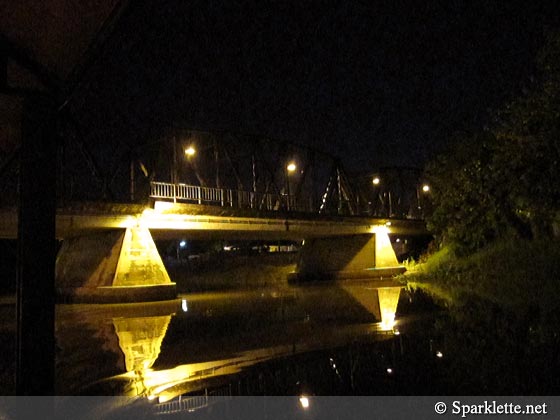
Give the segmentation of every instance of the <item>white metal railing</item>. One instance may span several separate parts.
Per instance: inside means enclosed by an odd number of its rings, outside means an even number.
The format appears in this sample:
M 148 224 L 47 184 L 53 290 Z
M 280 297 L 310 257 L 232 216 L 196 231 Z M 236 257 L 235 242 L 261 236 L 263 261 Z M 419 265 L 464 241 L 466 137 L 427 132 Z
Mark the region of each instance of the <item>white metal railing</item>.
M 174 201 L 183 201 L 200 204 L 225 206 L 239 208 L 248 208 L 271 211 L 288 210 L 293 211 L 308 212 L 312 211 L 310 203 L 301 203 L 294 195 L 283 195 L 267 193 L 259 193 L 248 191 L 236 190 L 189 185 L 180 183 L 176 184 L 161 182 L 151 182 L 151 187 L 150 198 L 170 199 Z
M 231 386 L 230 386 L 208 392 L 206 388 L 204 395 L 192 396 L 185 397 L 179 396 L 177 399 L 163 403 L 159 403 L 154 406 L 154 413 L 157 415 L 165 415 L 174 414 L 187 411 L 188 412 L 192 412 L 209 406 L 218 403 L 231 399 Z

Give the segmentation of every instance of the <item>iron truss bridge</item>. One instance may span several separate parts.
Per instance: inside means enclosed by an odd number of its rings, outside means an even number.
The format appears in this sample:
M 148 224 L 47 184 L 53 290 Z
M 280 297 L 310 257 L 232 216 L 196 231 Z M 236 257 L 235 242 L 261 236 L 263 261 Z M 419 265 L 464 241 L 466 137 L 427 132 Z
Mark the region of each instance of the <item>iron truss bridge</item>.
M 344 167 L 342 161 L 321 149 L 269 138 L 225 132 L 211 132 L 181 128 L 169 128 L 134 146 L 116 143 L 106 146 L 89 137 L 89 127 L 80 127 L 80 121 L 62 119 L 60 123 L 62 135 L 58 142 L 57 165 L 57 196 L 60 208 L 68 203 L 83 202 L 112 202 L 145 204 L 149 201 L 157 200 L 258 211 L 323 215 L 356 216 L 407 219 L 423 219 L 429 207 L 428 196 L 422 191 L 421 172 L 412 168 L 387 168 L 367 173 L 355 173 Z M 16 150 L 11 155 L 0 155 L 0 207 L 9 207 L 18 201 L 18 155 Z

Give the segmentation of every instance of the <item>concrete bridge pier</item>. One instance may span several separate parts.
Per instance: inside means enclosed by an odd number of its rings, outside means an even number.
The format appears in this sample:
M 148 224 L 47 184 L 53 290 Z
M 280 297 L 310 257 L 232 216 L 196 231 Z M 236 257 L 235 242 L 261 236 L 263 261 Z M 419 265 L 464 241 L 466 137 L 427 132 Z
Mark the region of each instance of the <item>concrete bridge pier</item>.
M 290 277 L 290 281 L 323 280 L 350 279 L 388 279 L 405 271 L 404 267 L 399 264 L 387 233 L 380 228 L 380 231 L 370 234 L 360 234 L 345 236 L 329 237 L 306 239 L 303 244 L 296 270 Z
M 171 282 L 148 228 L 137 227 L 99 232 L 65 239 L 56 261 L 56 288 L 58 300 L 64 302 L 112 303 L 167 300 L 176 298 L 176 290 L 175 283 Z

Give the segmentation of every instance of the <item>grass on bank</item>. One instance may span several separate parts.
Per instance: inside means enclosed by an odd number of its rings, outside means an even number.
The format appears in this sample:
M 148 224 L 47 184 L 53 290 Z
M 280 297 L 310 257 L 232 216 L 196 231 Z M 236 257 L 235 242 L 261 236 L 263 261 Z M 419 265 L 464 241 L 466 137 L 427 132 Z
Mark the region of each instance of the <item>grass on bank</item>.
M 413 291 L 426 292 L 449 309 L 434 322 L 435 333 L 444 337 L 445 369 L 449 378 L 449 391 L 455 394 L 472 395 L 557 395 L 560 385 L 557 372 L 560 367 L 560 337 L 557 332 L 560 326 L 560 241 L 506 241 L 494 244 L 469 257 L 457 257 L 447 247 L 430 256 L 422 263 L 411 266 L 410 272 L 403 277 Z
M 411 288 L 420 288 L 449 304 L 460 303 L 465 296 L 479 298 L 510 309 L 523 308 L 534 308 L 547 313 L 556 310 L 560 307 L 560 240 L 521 241 L 501 241 L 467 257 L 458 257 L 448 248 L 444 248 L 428 257 L 425 262 L 410 266 L 405 278 Z

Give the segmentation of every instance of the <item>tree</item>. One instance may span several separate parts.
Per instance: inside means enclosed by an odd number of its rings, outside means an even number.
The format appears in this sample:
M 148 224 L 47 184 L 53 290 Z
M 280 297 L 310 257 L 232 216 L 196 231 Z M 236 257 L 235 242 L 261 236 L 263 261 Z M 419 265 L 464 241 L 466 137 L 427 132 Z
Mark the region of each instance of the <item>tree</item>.
M 510 103 L 497 113 L 492 127 L 474 134 L 464 134 L 454 137 L 454 148 L 428 165 L 427 174 L 432 184 L 434 211 L 428 220 L 429 226 L 440 240 L 453 245 L 460 252 L 471 252 L 482 247 L 497 238 L 513 235 L 525 239 L 552 235 L 554 223 L 559 223 L 560 209 L 560 34 L 554 34 L 549 36 L 538 57 L 538 77 L 530 90 Z
M 560 111 L 560 34 L 550 35 L 545 46 L 541 51 L 538 59 L 539 81 L 529 93 L 513 101 L 500 112 L 493 130 L 498 141 L 498 146 L 495 158 L 495 167 L 501 178 L 516 180 L 509 185 L 509 197 L 517 212 L 527 219 L 531 226 L 532 234 L 537 237 L 551 234 L 553 224 L 558 217 L 560 202 Z
M 455 135 L 455 147 L 428 165 L 427 176 L 432 186 L 433 212 L 428 219 L 428 227 L 440 241 L 454 246 L 458 253 L 468 253 L 480 248 L 501 235 L 506 228 L 506 224 L 500 214 L 500 204 L 494 191 L 497 184 L 488 170 L 491 164 L 493 152 L 495 148 L 495 140 L 489 133 Z

